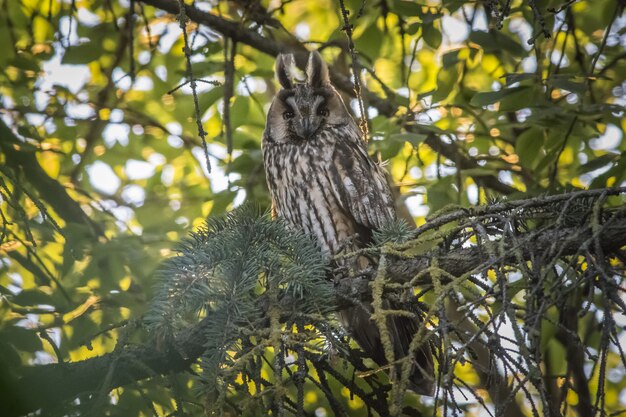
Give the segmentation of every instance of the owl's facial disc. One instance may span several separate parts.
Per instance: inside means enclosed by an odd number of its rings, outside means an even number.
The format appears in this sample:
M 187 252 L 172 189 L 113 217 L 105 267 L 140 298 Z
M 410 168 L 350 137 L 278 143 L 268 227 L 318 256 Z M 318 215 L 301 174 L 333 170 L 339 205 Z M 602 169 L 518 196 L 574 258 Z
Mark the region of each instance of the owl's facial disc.
M 298 93 L 286 98 L 284 102 L 286 108 L 283 113 L 283 117 L 297 138 L 301 140 L 309 140 L 317 134 L 323 126 L 329 113 L 326 103 L 325 97 L 321 95 L 313 95 L 309 97 L 301 97 Z
M 302 83 L 292 75 L 295 60 L 291 54 L 282 54 L 278 56 L 276 64 L 276 77 L 282 87 L 274 99 L 268 113 L 264 141 L 286 144 L 292 144 L 305 143 L 315 139 L 326 129 L 330 127 L 336 127 L 354 123 L 340 96 L 331 85 L 328 68 L 318 52 L 311 52 L 305 73 L 307 77 Z

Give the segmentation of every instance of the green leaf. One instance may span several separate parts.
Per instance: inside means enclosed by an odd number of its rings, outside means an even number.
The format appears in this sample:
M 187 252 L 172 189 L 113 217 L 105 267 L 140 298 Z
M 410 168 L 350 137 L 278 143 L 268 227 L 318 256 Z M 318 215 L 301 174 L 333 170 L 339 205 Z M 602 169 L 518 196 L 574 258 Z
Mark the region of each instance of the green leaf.
M 538 79 L 538 75 L 534 73 L 509 73 L 504 75 L 500 78 L 505 78 L 506 82 L 507 87 L 508 86 L 515 83 L 524 81 L 529 80 L 536 80 Z
M 35 71 L 39 71 L 40 67 L 39 66 L 40 60 L 33 58 L 30 54 L 21 53 L 15 57 L 15 58 L 12 62 L 12 64 L 21 69 L 26 70 Z
M 481 31 L 472 31 L 469 37 L 469 40 L 481 46 L 485 52 L 498 55 L 506 52 L 517 57 L 522 57 L 526 55 L 526 50 L 522 47 L 520 43 L 500 31 L 493 30 L 489 32 Z
M 422 16 L 422 5 L 414 2 L 408 1 L 400 1 L 394 3 L 394 11 L 399 15 L 404 16 L 402 17 L 409 16 Z
M 195 78 L 201 78 L 207 76 L 213 75 L 214 73 L 222 71 L 224 67 L 224 63 L 208 60 L 200 62 L 192 63 L 192 70 Z
M 74 64 L 76 65 L 87 64 L 98 59 L 103 53 L 102 49 L 93 44 L 93 42 L 88 42 L 80 45 L 70 47 L 66 49 L 62 59 L 62 64 Z
M 459 79 L 461 72 L 461 68 L 460 64 L 458 64 L 447 68 L 445 67 L 441 68 L 437 75 L 437 89 L 433 95 L 432 99 L 434 103 L 439 102 L 446 99 L 458 85 Z
M 220 99 L 223 98 L 224 90 L 223 86 L 216 86 L 210 90 L 205 93 L 200 94 L 198 98 L 199 106 L 201 112 L 206 113 L 212 105 Z
M 422 21 L 424 24 L 428 24 L 433 23 L 439 19 L 443 16 L 443 14 L 439 12 L 435 12 L 433 8 L 429 8 L 427 12 L 422 13 L 421 16 Z
M 407 132 L 403 133 L 397 133 L 390 135 L 390 139 L 396 141 L 405 142 L 405 141 L 415 146 L 416 146 L 423 142 L 428 136 L 424 134 L 419 134 Z
M 515 144 L 515 150 L 518 156 L 519 156 L 520 164 L 525 167 L 532 168 L 536 166 L 542 153 L 544 142 L 543 130 L 533 127 L 520 134 L 518 137 Z
M 232 104 L 230 113 L 231 117 L 231 125 L 233 130 L 242 125 L 249 123 L 250 119 L 250 115 L 248 114 L 250 110 L 250 97 L 238 96 Z
M 431 47 L 435 49 L 439 48 L 442 42 L 442 34 L 440 30 L 435 27 L 433 23 L 429 23 L 422 26 L 423 32 L 423 38 L 426 43 Z
M 555 88 L 566 90 L 575 93 L 584 93 L 588 87 L 584 83 L 576 82 L 570 80 L 558 78 L 555 78 L 550 80 L 551 85 Z
M 464 175 L 472 177 L 477 176 L 481 176 L 494 175 L 494 170 L 488 168 L 481 167 L 477 168 L 464 169 L 460 172 Z
M 606 154 L 590 160 L 590 161 L 582 165 L 578 169 L 578 173 L 580 174 L 596 170 L 597 169 L 602 168 L 609 164 L 611 164 L 615 162 L 619 159 L 620 155 L 618 154 L 610 153 Z
M 365 30 L 357 40 L 357 44 L 360 45 L 359 48 L 362 52 L 369 56 L 376 56 L 380 55 L 380 51 L 385 37 L 376 24 L 375 20 L 369 24 Z
M 4 47 L 2 52 L 0 54 L 0 67 L 5 68 L 8 63 L 12 60 L 15 55 L 14 47 Z M 4 24 L 0 24 L 0 43 L 3 45 L 11 45 L 11 35 L 7 26 L 3 23 Z
M 54 304 L 52 296 L 41 290 L 37 288 L 32 288 L 34 289 L 25 290 L 16 295 L 11 298 L 11 302 L 18 305 L 23 306 L 29 306 L 41 304 L 51 305 Z
M 456 202 L 456 191 L 453 187 L 454 176 L 448 176 L 432 184 L 427 190 L 427 201 L 431 212 L 435 212 L 440 209 L 452 203 Z
M 16 349 L 27 352 L 34 352 L 42 349 L 42 344 L 40 339 L 34 330 L 27 329 L 20 327 L 11 327 L 3 330 L 3 337 L 6 337 Z
M 409 24 L 408 27 L 407 26 L 406 31 L 407 34 L 412 36 L 417 34 L 420 29 L 422 25 L 422 23 L 420 22 L 416 22 Z
M 515 111 L 523 108 L 536 107 L 544 102 L 543 94 L 541 88 L 535 86 L 527 87 L 523 86 L 519 91 L 511 92 L 512 89 L 508 89 L 509 93 L 501 100 L 499 111 Z
M 475 94 L 470 101 L 470 104 L 477 107 L 481 107 L 489 105 L 497 102 L 501 100 L 508 95 L 521 91 L 528 87 L 521 87 L 509 88 L 504 88 L 498 91 L 486 92 L 480 92 Z

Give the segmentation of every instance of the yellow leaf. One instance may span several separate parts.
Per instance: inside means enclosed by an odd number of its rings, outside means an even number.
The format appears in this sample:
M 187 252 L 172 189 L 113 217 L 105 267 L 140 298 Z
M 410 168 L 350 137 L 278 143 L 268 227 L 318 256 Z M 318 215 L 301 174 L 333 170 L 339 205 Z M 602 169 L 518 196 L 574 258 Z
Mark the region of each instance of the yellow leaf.
M 127 276 L 123 278 L 122 278 L 119 283 L 119 286 L 122 291 L 127 291 L 129 288 L 132 282 L 132 281 L 131 277 Z
M 68 323 L 79 317 L 89 310 L 92 307 L 100 301 L 99 297 L 93 295 L 88 297 L 86 301 L 73 310 L 63 315 L 63 322 Z
M 22 245 L 19 241 L 15 240 L 11 240 L 6 242 L 1 245 L 0 246 L 0 250 L 7 252 L 10 252 L 15 250 L 21 247 Z
M 571 405 L 577 405 L 579 400 L 578 398 L 578 394 L 573 390 L 568 390 L 567 397 L 567 403 Z
M 99 118 L 104 121 L 108 121 L 110 117 L 110 113 L 111 113 L 110 109 L 106 108 L 101 108 L 99 111 Z

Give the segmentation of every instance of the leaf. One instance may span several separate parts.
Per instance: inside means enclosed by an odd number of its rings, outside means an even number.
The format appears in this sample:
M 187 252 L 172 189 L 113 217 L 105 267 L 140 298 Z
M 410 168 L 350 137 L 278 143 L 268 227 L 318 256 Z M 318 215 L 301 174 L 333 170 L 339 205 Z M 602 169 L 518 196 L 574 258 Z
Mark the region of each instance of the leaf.
M 433 23 L 429 23 L 422 26 L 423 34 L 423 38 L 426 43 L 430 46 L 435 49 L 439 48 L 442 42 L 442 34 L 440 30 L 435 27 Z
M 393 141 L 407 142 L 415 146 L 416 146 L 423 142 L 428 136 L 424 134 L 419 134 L 407 132 L 403 133 L 397 133 L 390 135 L 390 139 L 395 140 Z
M 62 64 L 72 64 L 76 65 L 87 64 L 98 59 L 103 53 L 102 49 L 93 44 L 93 42 L 88 42 L 76 46 L 72 46 L 65 50 L 62 60 Z
M 447 176 L 432 184 L 427 190 L 427 202 L 431 212 L 435 212 L 440 209 L 456 201 L 456 196 L 457 192 L 452 185 L 453 185 L 454 176 Z
M 230 113 L 231 117 L 231 125 L 233 130 L 242 125 L 249 123 L 250 99 L 249 97 L 241 96 L 237 96 L 232 104 Z
M 3 330 L 4 337 L 6 337 L 15 348 L 27 352 L 34 352 L 42 349 L 42 345 L 41 340 L 38 336 L 35 331 L 29 329 L 25 329 L 21 327 L 11 327 Z
M 480 92 L 475 94 L 470 101 L 470 104 L 474 106 L 481 107 L 498 102 L 508 95 L 521 91 L 529 87 L 519 86 L 521 87 L 508 88 L 504 88 L 498 91 L 486 92 Z
M 521 44 L 499 31 L 492 30 L 488 32 L 484 31 L 474 31 L 470 33 L 469 40 L 481 46 L 485 52 L 498 55 L 504 52 L 506 52 L 517 57 L 521 57 L 526 55 L 526 50 L 521 45 Z
M 521 82 L 527 80 L 536 80 L 538 79 L 538 75 L 534 73 L 509 73 L 504 75 L 500 78 L 505 78 L 506 82 L 506 85 L 509 86 L 514 83 Z
M 624 158 L 622 158 L 612 167 L 604 173 L 596 177 L 591 183 L 590 188 L 595 188 L 604 187 L 608 186 L 607 181 L 612 177 L 616 177 L 618 185 L 624 177 L 626 170 L 626 163 L 624 163 Z
M 563 138 L 561 134 L 554 132 L 550 132 L 547 143 L 552 143 L 552 147 L 548 147 L 547 145 L 544 145 L 545 150 L 545 154 L 535 165 L 535 174 L 538 175 L 542 173 L 546 168 L 554 164 L 559 156 L 561 148 L 560 144 L 562 144 Z M 553 143 L 555 139 L 560 139 L 559 146 Z
M 50 305 L 54 304 L 52 296 L 43 291 L 38 288 L 31 289 L 25 290 L 16 295 L 11 298 L 11 302 L 18 305 L 23 306 L 41 305 L 43 304 Z
M 542 90 L 536 86 L 527 87 L 523 86 L 519 91 L 513 92 L 509 91 L 513 89 L 508 89 L 509 93 L 501 101 L 499 111 L 515 111 L 523 108 L 536 107 L 544 102 L 544 99 Z
M 14 48 L 10 47 L 5 47 L 0 54 L 0 67 L 5 68 L 8 63 L 15 55 Z M 11 45 L 11 36 L 8 28 L 4 23 L 0 25 L 0 43 L 3 45 Z
M 421 100 L 432 95 L 433 95 L 436 90 L 437 89 L 432 89 L 418 94 L 417 97 L 418 100 Z
M 430 24 L 441 18 L 443 14 L 439 12 L 434 12 L 432 8 L 428 8 L 425 12 L 423 8 L 420 16 L 423 23 L 426 24 Z
M 566 90 L 575 93 L 583 93 L 587 90 L 587 86 L 584 83 L 576 82 L 570 80 L 558 78 L 555 78 L 550 80 L 551 85 L 555 88 Z
M 21 69 L 26 70 L 34 71 L 36 72 L 40 70 L 39 64 L 41 60 L 35 59 L 29 54 L 22 53 L 18 55 L 13 59 L 12 64 Z
M 223 63 L 209 60 L 195 63 L 192 64 L 192 70 L 195 78 L 200 78 L 211 75 L 215 73 L 223 70 Z
M 446 99 L 452 92 L 458 84 L 461 70 L 460 68 L 460 64 L 447 68 L 441 68 L 437 75 L 437 89 L 433 95 L 432 101 L 435 103 Z
M 470 176 L 470 177 L 479 176 L 483 176 L 492 175 L 494 174 L 494 170 L 486 168 L 481 167 L 477 168 L 464 169 L 461 171 L 463 175 Z
M 379 56 L 380 52 L 383 42 L 384 38 L 384 34 L 380 30 L 376 24 L 376 21 L 372 21 L 358 39 L 358 43 L 360 46 L 360 50 L 368 56 Z
M 403 146 L 403 141 L 387 140 L 382 141 L 372 141 L 372 145 L 373 149 L 380 151 L 380 155 L 383 160 L 388 160 L 392 158 L 398 154 Z
M 207 92 L 200 95 L 198 99 L 199 103 L 200 110 L 204 115 L 208 111 L 213 104 L 220 99 L 223 98 L 224 90 L 223 86 L 216 86 Z
M 226 212 L 226 210 L 233 201 L 237 193 L 229 190 L 225 190 L 214 195 L 212 200 L 213 204 L 211 208 L 210 215 L 213 216 L 220 215 Z
M 603 155 L 593 159 L 579 167 L 577 172 L 580 174 L 590 172 L 604 167 L 607 165 L 612 164 L 618 160 L 620 156 L 619 154 L 608 153 L 608 154 Z
M 445 133 L 445 131 L 438 127 L 434 125 L 430 124 L 415 123 L 413 129 L 416 131 L 433 132 L 431 133 L 440 134 Z
M 400 15 L 405 16 L 422 16 L 422 5 L 414 2 L 408 1 L 400 1 L 394 3 L 394 11 Z
M 463 60 L 459 57 L 461 49 L 455 49 L 457 50 L 450 51 L 443 54 L 442 59 L 442 63 L 444 68 L 450 67 L 457 63 L 462 61 Z
M 518 137 L 515 144 L 515 150 L 519 158 L 520 164 L 525 167 L 532 168 L 536 165 L 542 152 L 544 143 L 543 131 L 537 128 L 533 127 L 520 134 Z
M 406 29 L 406 32 L 407 34 L 412 36 L 417 34 L 420 29 L 422 25 L 422 23 L 420 22 L 413 22 L 415 23 L 411 23 Z

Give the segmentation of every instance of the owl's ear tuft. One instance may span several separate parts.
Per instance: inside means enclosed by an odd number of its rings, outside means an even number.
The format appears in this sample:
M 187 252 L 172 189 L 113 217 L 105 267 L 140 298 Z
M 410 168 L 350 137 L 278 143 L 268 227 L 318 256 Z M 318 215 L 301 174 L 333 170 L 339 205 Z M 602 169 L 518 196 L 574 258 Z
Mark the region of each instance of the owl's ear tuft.
M 276 65 L 276 77 L 282 87 L 286 89 L 290 89 L 293 88 L 292 75 L 292 69 L 294 62 L 294 58 L 292 54 L 281 54 L 277 56 Z
M 306 72 L 308 80 L 308 84 L 314 87 L 320 87 L 330 83 L 328 67 L 323 60 L 321 56 L 318 51 L 314 51 L 310 53 L 307 67 Z

